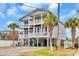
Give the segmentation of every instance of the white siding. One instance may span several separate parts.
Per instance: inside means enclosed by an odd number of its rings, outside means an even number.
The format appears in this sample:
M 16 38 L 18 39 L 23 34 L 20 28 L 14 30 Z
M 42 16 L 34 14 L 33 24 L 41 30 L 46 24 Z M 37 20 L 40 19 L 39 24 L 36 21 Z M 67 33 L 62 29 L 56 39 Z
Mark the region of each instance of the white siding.
M 63 24 L 59 23 L 59 39 L 67 40 L 66 39 L 66 30 Z M 53 31 L 53 36 L 51 37 L 56 38 L 57 37 L 58 31 L 58 26 L 56 26 L 54 27 L 52 33 Z

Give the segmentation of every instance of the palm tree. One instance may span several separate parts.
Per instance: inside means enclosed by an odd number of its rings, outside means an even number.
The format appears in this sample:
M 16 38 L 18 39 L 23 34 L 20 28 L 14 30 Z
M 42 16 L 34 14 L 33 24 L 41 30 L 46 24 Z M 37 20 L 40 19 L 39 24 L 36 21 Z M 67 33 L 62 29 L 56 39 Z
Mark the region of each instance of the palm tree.
M 15 29 L 20 27 L 19 26 L 19 25 L 16 24 L 16 23 L 12 23 L 7 26 L 13 30 L 13 35 L 15 35 Z M 14 38 L 13 45 L 14 47 L 14 45 L 15 41 L 14 43 L 15 40 Z
M 78 33 L 78 41 L 77 39 L 78 45 L 78 50 L 79 48 L 79 16 L 77 20 L 77 21 Z M 78 14 L 79 14 L 79 10 L 76 10 Z
M 53 14 L 51 13 L 47 13 L 49 14 L 45 17 L 44 22 L 44 26 L 49 28 L 50 38 L 50 51 L 52 51 L 52 31 L 55 25 L 56 26 L 58 23 L 57 17 Z
M 78 40 L 77 38 L 78 46 L 78 50 L 79 48 L 79 19 L 76 20 L 76 25 L 78 28 L 78 38 L 77 36 Z
M 76 29 L 77 23 L 76 22 L 77 18 L 72 18 L 68 19 L 68 20 L 65 24 L 66 29 L 67 28 L 71 28 L 71 32 L 72 34 L 71 33 L 72 37 L 72 46 L 74 49 L 74 42 L 76 34 Z

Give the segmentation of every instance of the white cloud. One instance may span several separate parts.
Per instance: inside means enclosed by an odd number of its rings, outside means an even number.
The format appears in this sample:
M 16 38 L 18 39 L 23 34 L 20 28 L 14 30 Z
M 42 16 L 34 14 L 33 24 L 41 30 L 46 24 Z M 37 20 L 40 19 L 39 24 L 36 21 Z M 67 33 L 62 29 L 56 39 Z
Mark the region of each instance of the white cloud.
M 70 28 L 66 28 L 66 36 L 70 38 L 71 38 L 71 29 Z
M 78 16 L 76 15 L 77 13 L 75 9 L 72 10 L 72 11 L 67 14 L 63 15 L 62 14 L 60 18 L 63 22 L 68 20 L 66 19 L 69 18 L 70 18 Z
M 12 23 L 16 23 L 13 21 L 8 21 L 7 24 L 8 25 Z
M 54 10 L 58 8 L 58 4 L 57 3 L 54 3 L 50 4 L 48 9 L 50 10 Z
M 56 3 L 51 3 L 48 8 L 48 10 L 54 13 L 56 13 L 58 8 L 58 4 Z
M 3 18 L 5 16 L 1 11 L 0 14 L 0 18 Z
M 7 15 L 11 16 L 15 14 L 17 9 L 18 8 L 14 7 L 10 9 L 7 9 Z

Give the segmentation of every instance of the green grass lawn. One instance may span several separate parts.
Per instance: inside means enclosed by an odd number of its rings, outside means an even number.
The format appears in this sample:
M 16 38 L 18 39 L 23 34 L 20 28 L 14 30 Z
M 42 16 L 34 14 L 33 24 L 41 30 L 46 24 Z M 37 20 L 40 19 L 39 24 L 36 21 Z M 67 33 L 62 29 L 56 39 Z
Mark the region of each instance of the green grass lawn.
M 48 48 L 44 48 L 46 49 L 41 49 L 37 51 L 27 52 L 25 52 L 18 55 L 25 56 L 73 56 L 74 54 L 77 50 L 75 49 L 65 49 L 61 48 L 56 51 L 57 50 L 55 50 L 50 53 L 50 49 Z

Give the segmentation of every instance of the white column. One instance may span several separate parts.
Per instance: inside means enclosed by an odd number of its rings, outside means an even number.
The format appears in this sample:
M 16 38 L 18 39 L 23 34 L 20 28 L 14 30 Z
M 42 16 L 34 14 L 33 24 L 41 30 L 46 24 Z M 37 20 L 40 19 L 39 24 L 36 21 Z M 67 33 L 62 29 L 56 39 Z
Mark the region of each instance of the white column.
M 28 38 L 28 48 L 30 45 L 30 38 Z
M 42 16 L 42 12 L 41 15 L 41 37 L 42 35 L 42 18 L 43 20 Z
M 41 40 L 41 46 L 43 46 L 43 40 Z
M 29 17 L 28 22 L 28 37 L 29 35 L 29 28 L 30 24 L 29 26 L 30 21 L 29 23 L 30 19 Z
M 34 39 L 32 39 L 33 43 L 33 48 L 34 46 Z
M 79 48 L 79 27 L 78 29 L 78 50 Z
M 35 15 L 32 17 L 34 17 L 33 20 L 34 25 L 33 30 L 33 35 L 35 35 Z
M 49 38 L 47 38 L 47 47 L 49 47 Z
M 38 46 L 38 37 L 37 39 L 37 48 Z

